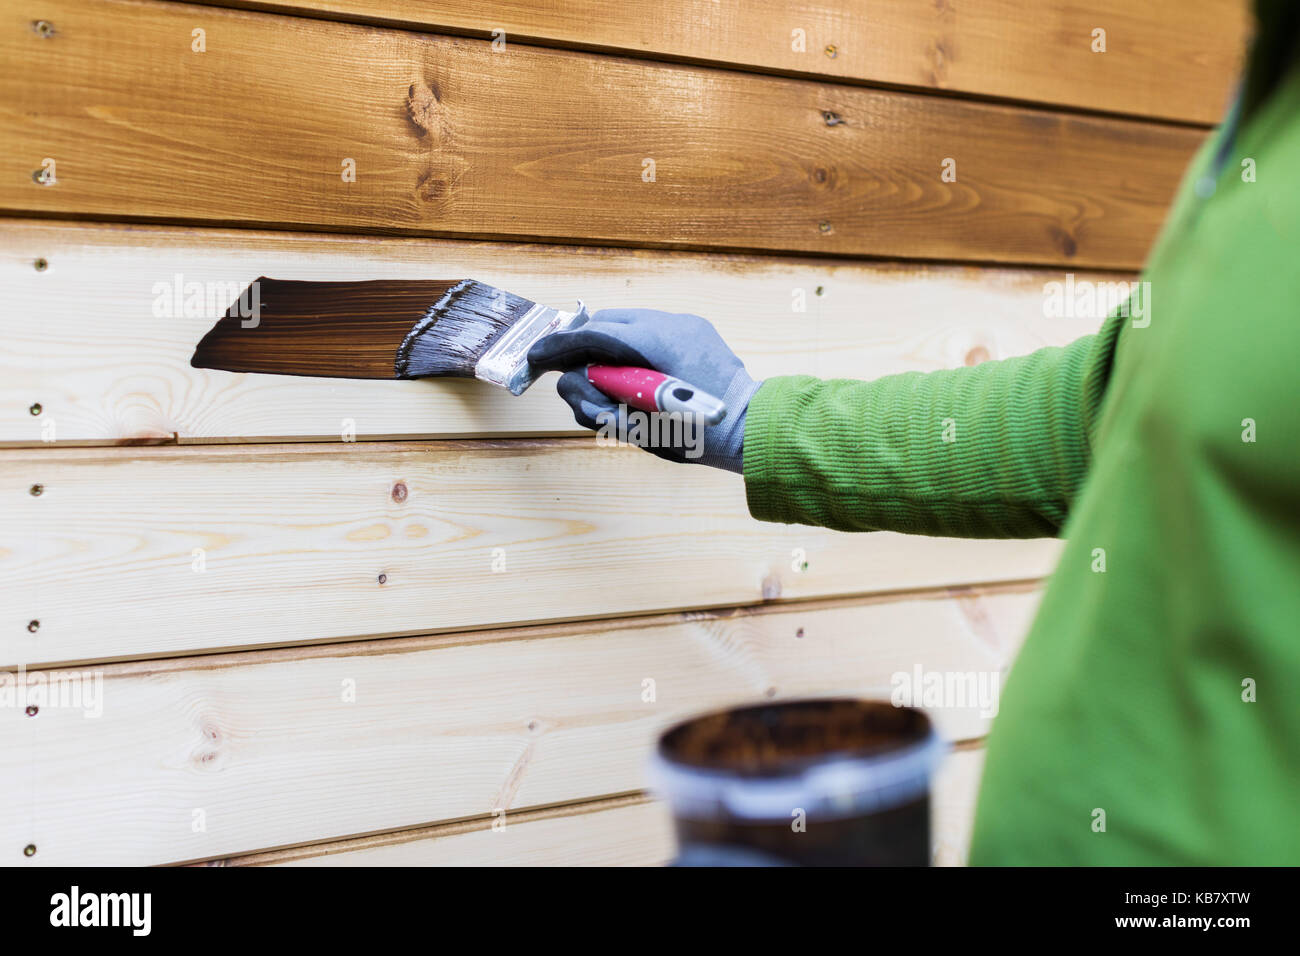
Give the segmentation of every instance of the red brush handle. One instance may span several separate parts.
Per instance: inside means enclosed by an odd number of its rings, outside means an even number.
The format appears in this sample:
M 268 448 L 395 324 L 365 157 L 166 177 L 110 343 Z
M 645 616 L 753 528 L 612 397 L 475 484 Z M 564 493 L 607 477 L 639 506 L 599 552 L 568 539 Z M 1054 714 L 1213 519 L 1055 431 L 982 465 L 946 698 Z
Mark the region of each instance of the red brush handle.
M 587 368 L 588 380 L 610 398 L 629 407 L 648 412 L 677 412 L 698 415 L 707 425 L 715 424 L 725 416 L 725 405 L 718 398 L 700 390 L 679 379 L 651 369 L 627 366 L 612 366 L 592 365 Z
M 631 407 L 650 412 L 661 411 L 657 403 L 656 394 L 660 385 L 669 378 L 662 373 L 651 369 L 626 366 L 606 366 L 594 365 L 587 368 L 588 380 L 612 399 Z

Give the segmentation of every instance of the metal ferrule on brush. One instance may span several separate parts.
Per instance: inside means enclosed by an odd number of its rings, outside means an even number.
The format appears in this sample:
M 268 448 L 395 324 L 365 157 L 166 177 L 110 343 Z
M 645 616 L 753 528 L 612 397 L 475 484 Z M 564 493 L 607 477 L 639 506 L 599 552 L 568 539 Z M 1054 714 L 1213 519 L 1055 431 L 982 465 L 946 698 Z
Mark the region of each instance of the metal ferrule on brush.
M 476 378 L 507 389 L 514 395 L 519 395 L 533 383 L 534 377 L 527 359 L 528 352 L 534 343 L 547 335 L 583 324 L 590 318 L 585 306 L 580 299 L 576 313 L 564 312 L 536 303 L 488 348 L 475 364 L 474 373 Z

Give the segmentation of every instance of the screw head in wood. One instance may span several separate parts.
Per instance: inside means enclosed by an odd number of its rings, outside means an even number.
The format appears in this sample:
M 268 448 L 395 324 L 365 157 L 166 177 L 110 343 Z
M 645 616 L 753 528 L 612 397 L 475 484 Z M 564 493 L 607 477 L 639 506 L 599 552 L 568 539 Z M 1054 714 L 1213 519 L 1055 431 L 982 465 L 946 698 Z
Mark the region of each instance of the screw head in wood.
M 44 488 L 42 484 L 37 483 L 30 486 L 29 492 L 31 496 L 39 496 L 43 494 Z
M 39 416 L 42 412 L 43 408 L 40 403 L 33 403 L 29 408 L 30 415 L 35 416 Z
M 822 112 L 825 125 L 832 127 L 845 124 L 843 118 L 837 113 L 833 111 L 827 110 Z
M 25 710 L 26 715 L 29 717 L 33 717 L 37 715 L 40 709 L 35 705 L 28 705 Z
M 31 619 L 27 625 L 27 630 L 31 633 L 35 633 L 39 631 L 40 627 L 40 621 L 37 619 Z
M 815 295 L 820 296 L 824 294 L 824 286 L 817 286 L 815 290 Z
M 803 627 L 800 627 L 796 630 L 795 637 L 801 639 L 805 636 L 805 631 Z
M 382 585 L 386 583 L 387 579 L 387 575 L 383 573 L 379 574 L 377 579 L 379 584 Z
M 41 272 L 45 271 L 48 267 L 48 262 L 46 258 L 42 257 L 39 257 L 35 259 L 33 264 L 36 271 Z
M 832 231 L 832 227 L 829 221 L 821 221 L 818 226 L 819 230 L 822 234 L 828 234 Z
M 31 857 L 35 855 L 36 851 L 36 846 L 33 844 L 29 844 L 23 848 L 23 854 L 27 857 Z
M 834 58 L 837 56 L 838 50 L 834 44 L 828 44 L 825 48 L 825 55 L 829 58 Z
M 49 38 L 53 35 L 55 31 L 52 23 L 46 20 L 34 20 L 31 25 L 34 32 L 39 36 L 43 38 Z

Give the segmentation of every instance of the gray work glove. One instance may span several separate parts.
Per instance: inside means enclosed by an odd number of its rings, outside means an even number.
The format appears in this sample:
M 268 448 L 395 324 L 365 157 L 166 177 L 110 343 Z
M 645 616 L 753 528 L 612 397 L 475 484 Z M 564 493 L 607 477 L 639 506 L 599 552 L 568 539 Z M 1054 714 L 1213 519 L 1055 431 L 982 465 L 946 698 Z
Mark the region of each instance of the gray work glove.
M 557 384 L 558 395 L 572 407 L 577 423 L 596 430 L 609 420 L 602 413 L 615 417 L 620 435 L 628 435 L 626 419 L 616 404 L 587 380 L 583 370 L 588 365 L 640 366 L 663 372 L 722 399 L 728 411 L 721 422 L 703 428 L 702 454 L 691 457 L 685 447 L 647 447 L 648 451 L 671 461 L 691 461 L 742 473 L 744 423 L 749 401 L 760 385 L 747 374 L 742 363 L 705 318 L 689 314 L 675 314 L 643 309 L 611 309 L 595 312 L 586 324 L 571 330 L 554 333 L 534 343 L 527 357 L 535 371 L 560 370 L 564 372 Z

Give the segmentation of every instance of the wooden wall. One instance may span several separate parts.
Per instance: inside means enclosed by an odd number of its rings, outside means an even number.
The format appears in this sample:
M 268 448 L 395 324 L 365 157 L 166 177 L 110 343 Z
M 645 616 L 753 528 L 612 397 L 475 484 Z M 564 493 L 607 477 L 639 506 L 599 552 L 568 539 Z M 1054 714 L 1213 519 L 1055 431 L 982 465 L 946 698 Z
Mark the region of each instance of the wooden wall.
M 1008 669 L 1058 547 L 1054 541 L 984 542 L 848 534 L 752 521 L 737 476 L 665 463 L 635 449 L 598 447 L 545 383 L 518 400 L 470 382 L 370 382 L 242 375 L 189 368 L 194 343 L 251 278 L 475 277 L 557 306 L 642 306 L 707 315 L 759 377 L 798 372 L 858 378 L 975 363 L 1073 340 L 1101 317 L 1048 315 L 1046 282 L 1127 280 L 1140 266 L 1186 163 L 1224 107 L 1248 30 L 1244 0 L 883 3 L 669 0 L 655 5 L 574 1 L 306 0 L 200 4 L 141 0 L 0 0 L 0 288 L 0 490 L 0 680 L 76 678 L 101 706 L 0 707 L 0 862 L 7 864 L 657 863 L 673 854 L 667 815 L 644 791 L 643 762 L 657 731 L 682 715 L 732 703 L 830 693 L 887 695 L 895 671 Z M 935 861 L 963 863 L 988 715 L 953 707 L 933 714 L 955 749 L 935 786 Z

